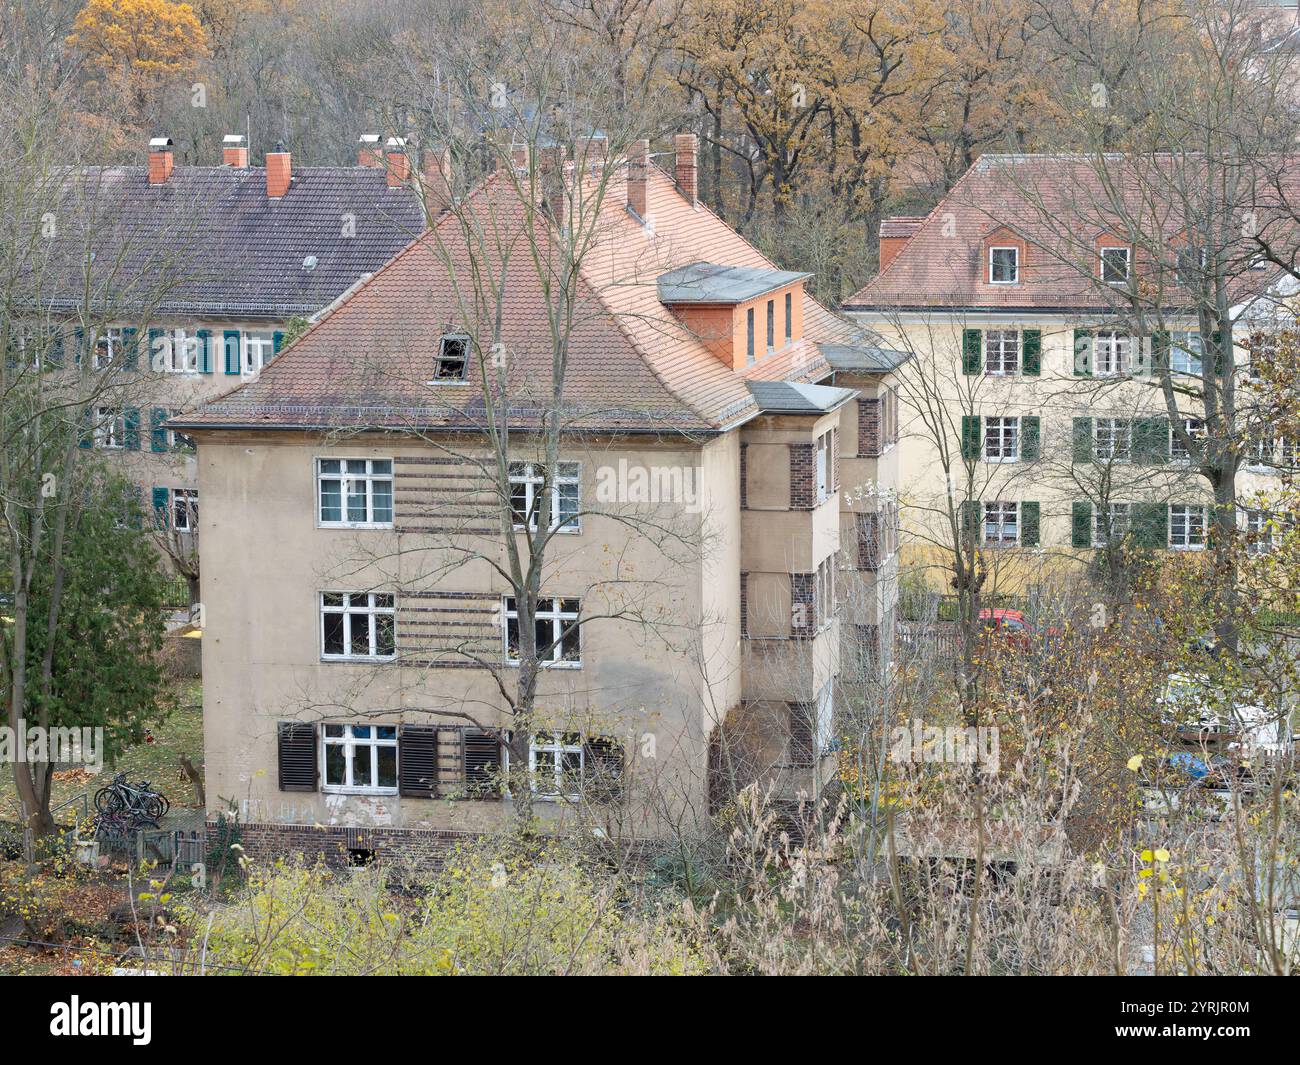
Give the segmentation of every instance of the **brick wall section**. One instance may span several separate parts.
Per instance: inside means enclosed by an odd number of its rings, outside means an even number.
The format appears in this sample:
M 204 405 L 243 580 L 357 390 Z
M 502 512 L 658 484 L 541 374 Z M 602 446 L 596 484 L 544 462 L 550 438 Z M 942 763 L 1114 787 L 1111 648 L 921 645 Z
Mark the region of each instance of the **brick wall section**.
M 789 445 L 790 471 L 790 508 L 795 509 L 812 509 L 816 502 L 816 482 L 815 449 L 813 443 L 797 443 Z
M 740 574 L 740 626 L 742 638 L 748 636 L 748 607 L 747 596 L 748 572 L 742 571 Z
M 881 421 L 881 401 L 877 398 L 858 398 L 858 454 L 865 457 L 880 455 L 883 449 L 883 437 Z
M 857 526 L 857 569 L 862 570 L 874 570 L 880 567 L 881 556 L 880 514 L 876 513 L 859 512 L 855 515 Z
M 739 471 L 739 477 L 740 505 L 741 509 L 747 509 L 747 456 L 748 444 L 741 444 L 740 448 Z
M 832 494 L 838 490 L 840 485 L 839 474 L 839 443 L 837 430 L 833 429 L 830 432 L 830 465 L 829 490 Z
M 791 585 L 791 631 L 794 636 L 812 636 L 817 632 L 818 624 L 816 605 L 816 575 L 811 573 L 791 573 L 790 577 Z
M 460 843 L 471 843 L 481 838 L 481 834 L 446 830 L 427 830 L 262 823 L 241 823 L 239 829 L 245 854 L 251 859 L 268 862 L 280 857 L 300 855 L 310 862 L 320 859 L 327 865 L 339 867 L 347 866 L 351 847 L 372 850 L 378 862 L 395 861 L 419 867 L 437 867 L 443 863 L 450 852 Z M 216 840 L 216 822 L 207 822 L 209 845 Z

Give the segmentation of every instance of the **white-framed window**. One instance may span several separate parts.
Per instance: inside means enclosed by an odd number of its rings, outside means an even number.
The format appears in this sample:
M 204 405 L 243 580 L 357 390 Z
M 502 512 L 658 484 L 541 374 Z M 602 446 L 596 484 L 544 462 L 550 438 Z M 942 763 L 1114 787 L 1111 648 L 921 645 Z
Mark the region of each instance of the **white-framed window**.
M 1103 282 L 1109 284 L 1126 284 L 1129 280 L 1131 260 L 1131 249 L 1127 247 L 1102 247 L 1100 251 L 1100 277 Z
M 584 766 L 584 746 L 581 734 L 549 732 L 536 732 L 530 740 L 529 761 L 530 780 L 533 793 L 539 798 L 576 800 L 581 797 Z
M 834 735 L 834 718 L 833 681 L 828 681 L 818 692 L 815 703 L 813 725 L 814 730 L 813 741 L 815 755 L 819 756 L 827 752 L 831 746 Z
M 470 337 L 466 334 L 449 333 L 443 335 L 440 339 L 434 367 L 434 382 L 453 382 L 465 380 L 470 357 L 471 345 Z
M 93 367 L 95 371 L 100 371 L 108 368 L 113 362 L 115 358 L 121 357 L 126 338 L 122 328 L 107 328 L 100 331 L 96 339 L 93 361 Z
M 1008 376 L 1018 374 L 1020 367 L 1020 332 L 1016 330 L 988 330 L 985 334 L 985 374 L 995 376 Z
M 1275 453 L 1275 440 L 1267 435 L 1259 435 L 1250 440 L 1247 452 L 1247 468 L 1264 468 L 1273 465 Z
M 256 375 L 274 356 L 274 333 L 265 331 L 246 331 L 241 334 L 241 373 L 246 376 Z
M 183 328 L 178 328 L 164 333 L 153 340 L 154 345 L 162 345 L 161 352 L 155 350 L 151 355 L 154 367 L 160 364 L 165 372 L 194 374 L 200 372 L 203 339 L 194 332 Z
M 815 452 L 816 500 L 819 504 L 829 498 L 832 460 L 832 442 L 834 429 L 817 437 Z
M 997 501 L 983 503 L 983 543 L 990 546 L 1009 545 L 1017 544 L 1019 535 L 1018 503 L 1014 502 Z
M 345 725 L 327 724 L 323 726 L 321 779 L 323 791 L 375 794 L 396 794 L 398 790 L 398 750 L 397 727 L 387 725 Z
M 1300 439 L 1295 436 L 1285 435 L 1280 438 L 1280 465 L 1287 470 L 1293 470 L 1300 466 Z
M 1207 253 L 1204 248 L 1182 247 L 1176 252 L 1176 267 L 1175 274 L 1177 283 L 1186 287 L 1192 287 L 1198 284 L 1205 271 L 1208 262 Z
M 395 596 L 391 593 L 364 593 L 322 592 L 320 598 L 322 626 L 322 656 L 327 659 L 363 659 L 379 660 L 395 658 Z
M 1248 510 L 1246 514 L 1247 550 L 1250 555 L 1264 555 L 1273 549 L 1273 527 L 1270 516 L 1267 512 L 1258 510 Z
M 1203 345 L 1199 331 L 1183 331 L 1170 332 L 1170 369 L 1172 373 L 1194 376 L 1200 376 L 1202 372 Z
M 1094 456 L 1098 461 L 1111 462 L 1127 462 L 1131 460 L 1132 452 L 1132 423 L 1129 419 L 1117 418 L 1097 418 L 1094 422 Z
M 1013 285 L 1019 282 L 1019 248 L 1014 246 L 995 246 L 989 248 L 989 283 L 994 284 L 1002 284 Z
M 1120 502 L 1097 507 L 1093 510 L 1093 547 L 1102 548 L 1121 541 L 1131 530 L 1132 514 L 1132 503 Z
M 509 466 L 510 497 L 515 529 L 523 529 L 526 522 L 530 530 L 537 530 L 540 507 L 540 496 L 544 483 L 544 465 L 512 461 Z M 556 474 L 552 481 L 550 507 L 551 520 L 550 527 L 568 533 L 580 533 L 580 466 L 578 462 L 565 461 L 557 464 Z
M 1019 417 L 984 417 L 984 437 L 983 458 L 989 462 L 1013 462 L 1019 459 Z
M 1134 337 L 1117 331 L 1110 330 L 1097 332 L 1093 339 L 1093 362 L 1094 374 L 1098 376 L 1122 376 L 1131 373 Z
M 189 532 L 196 531 L 198 526 L 198 489 L 173 488 L 171 494 L 172 516 L 172 528 L 180 532 Z
M 194 451 L 196 446 L 193 438 L 186 434 L 170 428 L 165 430 L 168 450 L 178 451 Z M 170 409 L 167 414 L 168 419 L 181 416 L 185 412 L 180 409 Z
M 538 599 L 534 620 L 536 649 L 542 667 L 576 668 L 581 665 L 579 616 L 580 612 L 580 600 L 576 598 L 561 598 L 547 597 Z M 503 598 L 503 616 L 505 655 L 508 664 L 518 665 L 520 644 L 518 608 L 515 598 L 508 596 Z
M 336 459 L 318 458 L 317 467 L 319 525 L 324 526 L 351 527 L 390 527 L 393 523 L 393 480 L 391 459 Z
M 814 590 L 816 617 L 819 630 L 831 622 L 835 615 L 835 556 L 829 556 L 816 566 L 814 581 Z
M 1169 547 L 1174 550 L 1200 550 L 1205 547 L 1208 523 L 1207 506 L 1198 504 L 1171 504 L 1169 508 Z
M 126 445 L 126 424 L 124 412 L 119 409 L 99 406 L 96 410 L 96 421 L 94 429 L 95 446 L 105 449 L 123 449 Z
M 1170 452 L 1171 462 L 1189 463 L 1192 459 L 1191 449 L 1187 447 L 1182 438 L 1171 425 L 1170 430 Z M 1203 440 L 1205 435 L 1204 420 L 1195 418 L 1185 418 L 1181 420 L 1186 435 L 1198 440 Z

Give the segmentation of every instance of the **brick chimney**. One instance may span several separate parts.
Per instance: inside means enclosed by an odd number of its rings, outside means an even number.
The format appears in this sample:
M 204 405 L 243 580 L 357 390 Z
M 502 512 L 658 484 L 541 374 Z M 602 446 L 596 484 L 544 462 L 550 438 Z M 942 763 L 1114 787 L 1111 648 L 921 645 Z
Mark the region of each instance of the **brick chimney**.
M 540 148 L 538 155 L 538 171 L 542 194 L 545 204 L 551 215 L 558 222 L 565 222 L 565 150 L 563 146 L 556 145 Z
M 387 183 L 390 188 L 400 187 L 406 184 L 410 177 L 410 161 L 407 151 L 406 138 L 393 136 L 386 141 L 385 156 L 385 164 L 387 172 Z
M 899 216 L 882 219 L 880 224 L 879 259 L 879 269 L 884 270 L 908 242 L 924 221 L 924 217 L 912 216 Z
M 166 136 L 160 136 L 151 139 L 149 143 L 148 168 L 148 183 L 152 185 L 165 183 L 171 175 L 174 163 L 173 154 L 173 142 L 171 138 Z
M 511 164 L 514 170 L 518 172 L 525 172 L 529 169 L 530 161 L 530 146 L 526 144 L 511 144 L 510 151 Z
M 249 165 L 249 152 L 244 135 L 232 134 L 223 137 L 223 165 L 238 169 L 247 169 Z
M 644 221 L 647 213 L 648 193 L 649 142 L 646 138 L 631 142 L 628 153 L 627 206 L 640 220 Z
M 675 178 L 678 189 L 692 207 L 696 206 L 698 199 L 697 161 L 698 137 L 694 134 L 679 134 L 674 137 L 675 171 Z
M 576 167 L 591 170 L 602 167 L 608 158 L 608 139 L 602 135 L 594 134 L 587 137 L 578 138 L 575 143 L 575 154 L 574 161 Z
M 277 143 L 274 151 L 267 153 L 265 158 L 267 194 L 268 198 L 280 198 L 286 194 L 291 184 L 291 156 L 282 143 Z
M 357 166 L 380 169 L 384 166 L 380 133 L 365 133 L 359 137 Z
M 426 211 L 429 217 L 433 218 L 451 205 L 451 157 L 450 148 L 426 149 L 422 155 L 421 181 Z

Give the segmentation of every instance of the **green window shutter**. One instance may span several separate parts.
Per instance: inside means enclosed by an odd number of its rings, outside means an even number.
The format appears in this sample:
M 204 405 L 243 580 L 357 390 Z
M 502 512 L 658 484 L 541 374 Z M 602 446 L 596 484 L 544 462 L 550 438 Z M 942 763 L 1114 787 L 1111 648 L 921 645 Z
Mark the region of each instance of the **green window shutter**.
M 128 408 L 124 411 L 125 449 L 130 450 L 140 450 L 141 443 L 140 438 L 140 411 L 136 408 Z
M 1093 419 L 1089 418 L 1073 418 L 1073 459 L 1076 464 L 1092 463 L 1094 456 L 1094 442 Z
M 1088 548 L 1092 546 L 1092 533 L 1093 529 L 1092 504 L 1088 501 L 1076 501 L 1072 502 L 1072 546 L 1076 548 Z
M 1035 461 L 1040 457 L 1041 447 L 1041 439 L 1040 418 L 1036 416 L 1022 416 L 1020 420 L 1020 457 L 1022 461 Z
M 169 527 L 169 514 L 170 492 L 166 487 L 153 487 L 152 492 L 152 505 L 154 513 L 154 526 L 158 529 L 165 529 Z
M 1091 331 L 1076 329 L 1074 333 L 1074 365 L 1073 372 L 1075 376 L 1091 376 L 1093 359 L 1093 337 Z
M 212 334 L 211 330 L 201 329 L 196 334 L 200 342 L 200 356 L 199 360 L 200 372 L 207 374 L 212 373 L 213 369 Z
M 151 451 L 156 452 L 164 452 L 168 450 L 167 443 L 167 434 L 163 424 L 167 418 L 167 410 L 162 408 L 152 408 L 150 414 L 151 440 Z
M 1152 348 L 1151 370 L 1153 374 L 1158 374 L 1168 369 L 1169 365 L 1170 345 L 1170 335 L 1168 331 L 1160 330 L 1153 332 L 1151 340 Z
M 1039 545 L 1040 533 L 1040 504 L 1034 500 L 1019 503 L 1020 516 L 1020 542 L 1023 547 L 1035 547 Z
M 241 372 L 240 357 L 240 350 L 241 332 L 237 330 L 226 330 L 223 334 L 224 360 L 224 373 L 228 375 L 237 375 Z
M 981 507 L 980 500 L 963 500 L 960 508 L 961 534 L 965 543 L 969 546 L 973 546 L 979 542 L 980 515 Z
M 122 358 L 122 368 L 126 371 L 135 371 L 138 367 L 138 349 L 137 330 L 133 328 L 124 328 L 122 332 L 123 353 Z
M 1145 503 L 1136 505 L 1133 526 L 1134 539 L 1141 546 L 1154 549 L 1165 549 L 1168 545 L 1168 512 L 1167 505 L 1163 503 Z
M 82 425 L 79 437 L 78 446 L 84 449 L 88 449 L 92 447 L 94 442 L 94 437 L 93 414 L 91 408 L 86 408 L 82 417 Z
M 1152 416 L 1134 420 L 1132 433 L 1133 437 L 1133 453 L 1134 461 L 1142 465 L 1160 465 L 1168 462 L 1170 455 L 1170 430 L 1167 416 Z
M 961 425 L 961 453 L 964 460 L 973 461 L 979 459 L 981 447 L 981 419 L 977 416 L 963 415 Z
M 161 342 L 164 334 L 163 330 L 159 328 L 149 328 L 148 333 L 148 352 L 149 368 L 157 372 L 164 372 L 167 368 L 163 359 Z
M 983 343 L 981 330 L 975 329 L 963 329 L 962 356 L 963 375 L 978 375 L 982 370 Z
M 1022 331 L 1022 348 L 1023 374 L 1027 376 L 1039 376 L 1041 372 L 1041 329 L 1027 329 Z
M 279 354 L 282 345 L 284 334 L 282 331 L 275 331 L 273 334 L 273 357 Z
M 143 526 L 143 518 L 141 502 L 141 490 L 137 487 L 132 489 L 130 499 L 130 514 L 129 527 L 133 529 L 141 529 Z

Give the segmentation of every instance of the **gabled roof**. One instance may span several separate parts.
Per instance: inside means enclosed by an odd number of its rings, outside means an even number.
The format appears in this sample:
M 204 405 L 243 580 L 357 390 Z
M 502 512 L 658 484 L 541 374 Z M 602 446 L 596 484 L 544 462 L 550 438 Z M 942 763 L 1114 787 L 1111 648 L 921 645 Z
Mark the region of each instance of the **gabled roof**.
M 666 304 L 739 304 L 811 277 L 811 274 L 756 267 L 748 267 L 697 262 L 661 275 L 657 280 L 659 299 Z
M 529 218 L 510 181 L 495 174 L 468 196 L 461 211 L 445 215 L 263 369 L 258 378 L 170 423 L 180 427 L 476 429 L 484 425 L 482 385 L 472 373 L 469 384 L 429 384 L 439 339 L 445 331 L 468 331 L 487 347 L 489 306 L 477 324 L 465 284 L 471 257 L 465 234 L 467 214 L 485 223 L 474 240 L 474 261 L 493 277 L 505 273 L 502 336 L 512 425 L 526 429 L 545 410 L 552 369 L 546 296 L 519 238 Z M 651 165 L 648 182 L 648 227 L 627 209 L 625 172 L 618 170 L 609 183 L 593 248 L 582 261 L 564 393 L 565 417 L 574 430 L 708 433 L 736 426 L 761 411 L 748 382 L 766 380 L 816 382 L 832 373 L 818 346 L 819 342 L 867 343 L 865 332 L 803 294 L 804 339 L 736 373 L 659 300 L 658 277 L 699 262 L 720 262 L 769 274 L 780 273 L 772 262 L 703 205 L 688 203 L 665 172 Z M 539 211 L 533 215 L 543 255 L 553 232 Z
M 145 167 L 108 167 L 77 170 L 65 178 L 68 226 L 63 243 L 69 262 L 43 279 L 41 302 L 57 312 L 77 307 L 85 229 L 89 228 L 105 304 L 124 311 L 142 300 L 159 313 L 282 318 L 311 314 L 333 301 L 359 278 L 378 269 L 423 230 L 425 213 L 416 193 L 408 188 L 388 188 L 385 170 L 365 167 L 296 167 L 289 190 L 279 199 L 267 198 L 265 169 L 177 166 L 164 183 L 149 185 Z

